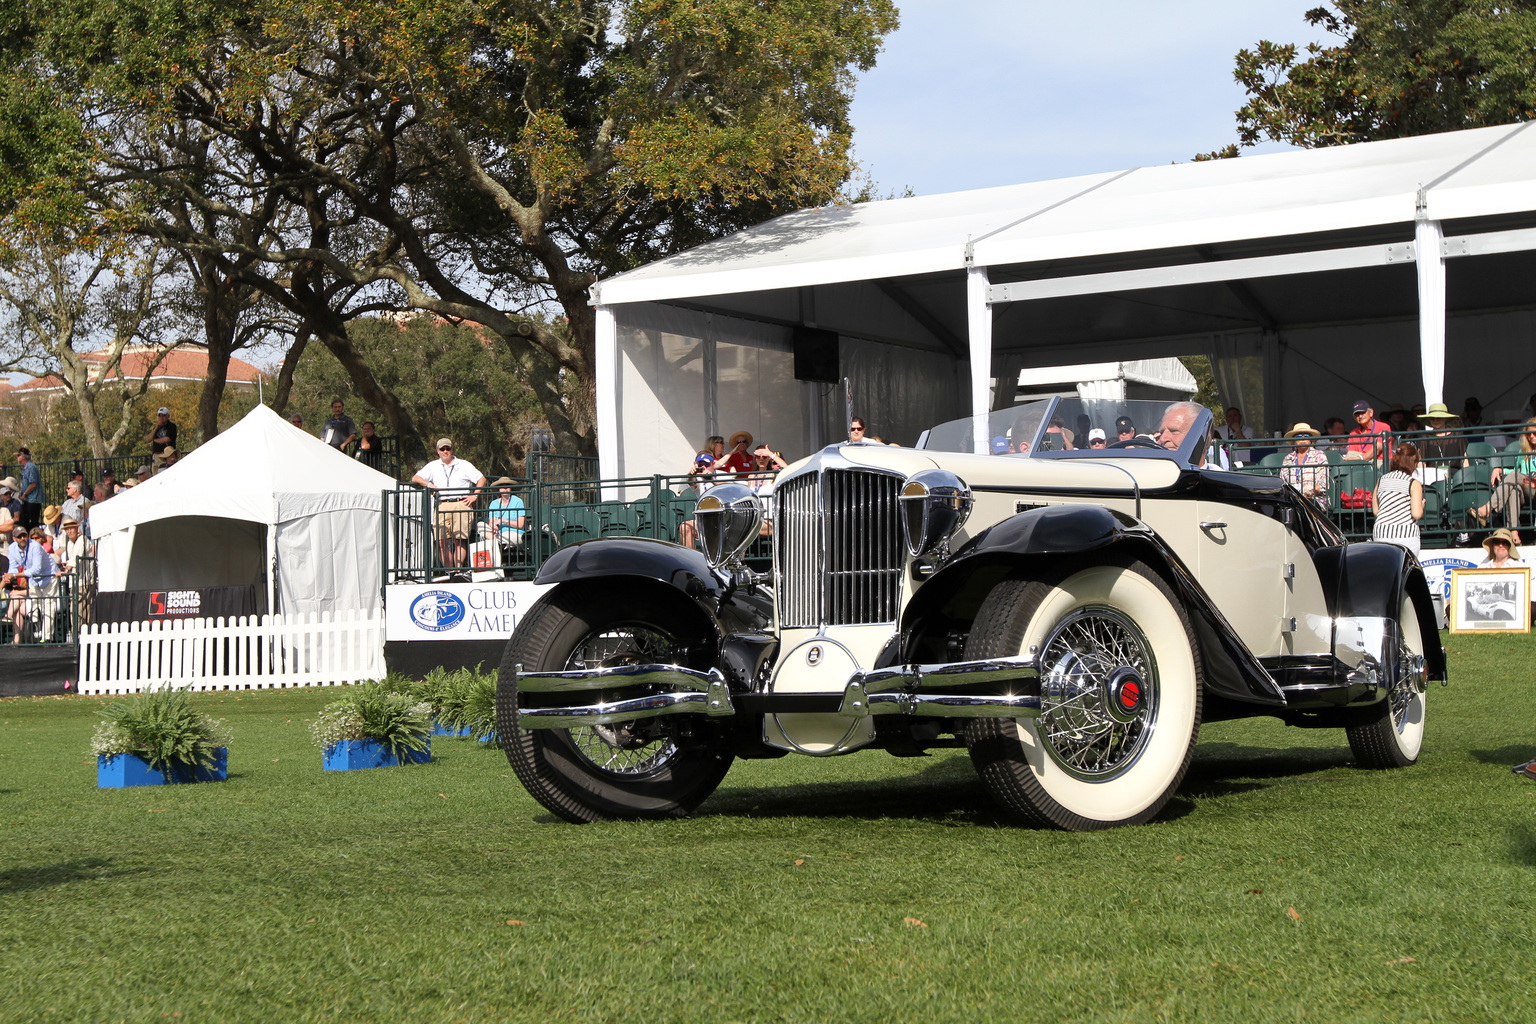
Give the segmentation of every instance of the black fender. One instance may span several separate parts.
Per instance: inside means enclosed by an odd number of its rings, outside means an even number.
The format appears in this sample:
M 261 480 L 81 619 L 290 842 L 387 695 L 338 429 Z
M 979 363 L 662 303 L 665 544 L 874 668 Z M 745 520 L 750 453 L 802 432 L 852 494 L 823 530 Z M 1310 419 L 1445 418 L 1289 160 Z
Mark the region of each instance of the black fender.
M 1363 542 L 1319 548 L 1312 554 L 1330 613 L 1335 619 L 1353 617 L 1380 617 L 1397 619 L 1404 595 L 1412 600 L 1425 646 L 1424 654 L 1430 678 L 1442 682 L 1448 679 L 1446 653 L 1439 639 L 1439 630 L 1426 577 L 1418 560 L 1405 548 L 1391 544 Z
M 717 573 L 700 551 L 657 539 L 634 537 L 615 537 L 589 540 L 560 548 L 545 561 L 534 582 L 554 585 L 539 601 L 549 600 L 563 588 L 600 581 L 608 585 L 633 587 L 637 608 L 644 608 L 647 602 L 663 602 L 690 610 L 701 638 L 713 647 L 716 663 L 732 669 L 739 660 L 745 672 L 755 671 L 760 657 L 754 648 L 725 660 L 720 654 L 722 644 L 737 634 L 762 634 L 772 623 L 772 596 L 758 589 L 732 587 L 729 578 Z
M 1062 505 L 1026 510 L 977 534 L 916 591 L 903 613 L 902 630 L 907 642 L 907 661 L 917 661 L 917 648 L 927 645 L 931 657 L 939 635 L 959 624 L 969 625 L 986 594 L 1002 579 L 1079 563 L 1086 556 L 1102 557 L 1109 552 L 1139 558 L 1161 572 L 1184 605 L 1201 648 L 1207 691 L 1244 702 L 1273 706 L 1285 705 L 1284 693 L 1216 607 L 1195 576 L 1159 535 L 1139 519 L 1096 505 Z

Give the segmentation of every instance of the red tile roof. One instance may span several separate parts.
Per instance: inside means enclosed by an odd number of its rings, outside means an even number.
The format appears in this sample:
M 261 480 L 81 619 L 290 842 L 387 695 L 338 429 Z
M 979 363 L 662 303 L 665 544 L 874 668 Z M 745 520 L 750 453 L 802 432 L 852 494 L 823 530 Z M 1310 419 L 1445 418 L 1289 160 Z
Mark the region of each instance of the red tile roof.
M 205 377 L 208 359 L 206 350 L 200 347 L 184 347 L 173 350 L 153 369 L 152 380 L 167 384 L 180 381 L 201 381 Z M 125 375 L 130 379 L 141 378 L 154 357 L 154 351 L 137 347 L 124 351 L 120 362 L 121 372 L 115 371 L 111 374 L 112 379 Z M 231 356 L 227 372 L 227 382 L 253 384 L 262 373 L 256 366 Z M 22 382 L 13 389 L 17 392 L 30 392 L 52 390 L 63 387 L 63 380 L 54 374 Z M 89 363 L 104 364 L 108 357 L 105 351 L 82 353 L 81 358 Z

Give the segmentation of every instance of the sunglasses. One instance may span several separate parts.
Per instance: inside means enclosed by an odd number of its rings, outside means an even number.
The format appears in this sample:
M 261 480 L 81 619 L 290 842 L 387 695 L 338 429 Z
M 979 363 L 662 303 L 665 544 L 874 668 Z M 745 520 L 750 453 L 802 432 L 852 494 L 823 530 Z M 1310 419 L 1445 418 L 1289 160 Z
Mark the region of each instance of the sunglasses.
M 436 449 L 439 451 L 453 451 L 453 446 L 443 446 Z
M 1095 439 L 1095 440 L 1090 441 L 1090 447 L 1101 447 L 1106 446 L 1106 442 L 1102 440 Z

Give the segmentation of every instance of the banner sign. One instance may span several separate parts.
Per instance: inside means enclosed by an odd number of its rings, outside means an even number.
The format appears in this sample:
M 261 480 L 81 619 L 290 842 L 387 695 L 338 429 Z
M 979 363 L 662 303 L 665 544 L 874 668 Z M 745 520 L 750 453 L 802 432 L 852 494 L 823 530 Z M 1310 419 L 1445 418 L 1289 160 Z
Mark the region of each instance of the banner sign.
M 479 583 L 403 584 L 387 586 L 385 590 L 386 641 L 488 640 L 509 638 L 520 620 L 548 586 L 525 582 L 498 582 Z
M 1448 605 L 1450 598 L 1451 570 L 1459 568 L 1474 568 L 1489 556 L 1483 547 L 1449 549 L 1425 550 L 1420 553 L 1420 562 L 1424 569 L 1427 583 L 1431 594 L 1440 594 Z
M 122 622 L 193 618 L 226 618 L 257 615 L 257 592 L 254 584 L 232 586 L 153 590 L 113 591 L 98 592 L 95 601 L 95 622 Z

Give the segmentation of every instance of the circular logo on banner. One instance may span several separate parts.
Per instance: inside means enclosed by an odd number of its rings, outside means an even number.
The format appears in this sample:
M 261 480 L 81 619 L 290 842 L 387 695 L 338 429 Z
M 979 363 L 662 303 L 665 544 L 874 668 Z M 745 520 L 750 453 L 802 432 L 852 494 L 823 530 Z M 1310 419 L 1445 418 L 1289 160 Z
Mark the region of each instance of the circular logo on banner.
M 461 599 L 449 592 L 441 590 L 427 590 L 412 601 L 409 612 L 410 618 L 419 627 L 430 632 L 441 632 L 452 628 L 465 618 L 465 605 Z

